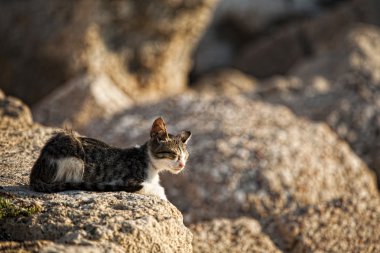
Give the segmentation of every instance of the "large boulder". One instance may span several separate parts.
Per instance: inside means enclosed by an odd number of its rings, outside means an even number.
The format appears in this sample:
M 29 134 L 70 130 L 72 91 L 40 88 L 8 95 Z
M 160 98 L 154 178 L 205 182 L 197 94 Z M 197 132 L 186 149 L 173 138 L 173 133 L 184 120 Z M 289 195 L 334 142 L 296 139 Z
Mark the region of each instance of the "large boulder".
M 0 3 L 0 64 L 1 68 L 0 81 L 5 92 L 21 98 L 30 104 L 34 103 L 59 86 L 84 73 L 102 73 L 106 75 L 129 96 L 136 100 L 147 100 L 154 97 L 173 94 L 182 90 L 187 82 L 187 74 L 191 65 L 190 54 L 209 19 L 215 0 L 196 0 L 173 1 L 165 0 L 146 2 L 136 0 L 120 1 L 94 0 L 66 1 L 38 1 L 19 2 L 15 1 Z
M 54 126 L 63 126 L 72 128 L 80 131 L 81 129 L 90 125 L 93 120 L 98 119 L 107 119 L 133 105 L 133 101 L 105 75 L 91 76 L 86 75 L 77 78 L 58 88 L 36 105 L 33 109 L 33 114 L 36 121 L 45 125 Z
M 378 27 L 366 25 L 358 25 L 353 28 L 339 41 L 335 49 L 319 55 L 315 58 L 304 62 L 293 69 L 290 76 L 273 78 L 257 89 L 253 99 L 259 97 L 271 103 L 286 105 L 298 115 L 317 121 L 324 121 L 343 139 L 347 141 L 358 155 L 367 163 L 370 168 L 374 169 L 380 183 L 380 88 L 380 43 L 380 31 Z
M 14 188 L 4 187 L 8 193 L 12 192 L 17 194 L 13 201 L 28 201 L 36 205 L 41 205 L 42 212 L 26 217 L 10 217 L 0 220 L 0 229 L 3 239 L 10 241 L 31 241 L 48 240 L 58 244 L 81 245 L 89 245 L 95 248 L 102 248 L 106 246 L 109 248 L 116 247 L 128 252 L 192 252 L 192 233 L 183 225 L 181 213 L 170 203 L 151 196 L 121 192 L 115 193 L 97 193 L 75 192 L 52 194 L 37 194 L 22 188 Z
M 55 130 L 43 127 L 32 123 L 29 110 L 23 103 L 16 99 L 7 97 L 1 94 L 0 101 L 0 130 L 0 152 L 2 159 L 0 165 L 1 174 L 0 179 L 0 199 L 1 203 L 0 218 L 0 250 L 23 250 L 45 252 L 57 251 L 62 252 L 173 252 L 192 252 L 192 233 L 184 226 L 182 215 L 172 204 L 153 196 L 148 196 L 123 192 L 111 193 L 97 193 L 74 191 L 52 194 L 42 194 L 31 191 L 28 187 L 28 179 L 31 168 L 42 146 Z M 8 205 L 11 212 L 2 212 Z M 22 211 L 16 213 L 17 207 Z
M 168 197 L 184 213 L 186 222 L 190 222 L 221 217 L 237 217 L 241 215 L 256 215 L 263 217 L 280 213 L 287 209 L 310 204 L 316 204 L 346 195 L 353 196 L 378 196 L 373 176 L 363 162 L 352 152 L 347 144 L 343 142 L 324 124 L 317 124 L 295 117 L 286 107 L 278 107 L 260 102 L 255 102 L 241 95 L 218 97 L 187 94 L 153 105 L 131 109 L 110 121 L 96 124 L 98 128 L 93 128 L 90 135 L 95 136 L 103 135 L 107 141 L 120 145 L 133 144 L 140 144 L 147 140 L 150 124 L 157 115 L 162 115 L 169 123 L 173 132 L 188 128 L 193 134 L 190 144 L 190 158 L 187 169 L 180 175 L 176 175 L 175 179 L 170 175 L 163 177 L 163 183 L 167 188 Z

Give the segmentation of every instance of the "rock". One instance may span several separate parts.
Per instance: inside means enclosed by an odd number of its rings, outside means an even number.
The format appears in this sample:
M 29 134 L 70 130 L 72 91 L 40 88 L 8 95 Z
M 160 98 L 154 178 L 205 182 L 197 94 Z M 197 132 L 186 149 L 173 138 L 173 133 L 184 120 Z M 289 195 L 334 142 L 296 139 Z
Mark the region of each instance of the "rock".
M 15 124 L 18 127 L 23 127 L 32 125 L 32 116 L 30 111 L 28 107 L 24 105 L 21 101 L 16 98 L 12 97 L 6 97 L 0 89 L 0 127 L 3 131 L 10 127 L 14 127 Z M 0 132 L 3 134 L 5 132 Z
M 350 149 L 347 144 L 343 142 L 324 124 L 317 124 L 295 117 L 287 108 L 254 101 L 242 95 L 213 97 L 187 94 L 152 105 L 130 109 L 119 116 L 107 122 L 98 122 L 90 136 L 105 136 L 105 140 L 112 143 L 126 146 L 143 143 L 148 137 L 148 130 L 153 119 L 158 115 L 163 116 L 172 128 L 173 132 L 185 129 L 191 130 L 193 134 L 190 144 L 190 158 L 187 169 L 174 179 L 171 175 L 164 175 L 163 181 L 168 197 L 184 214 L 185 221 L 189 223 L 221 217 L 234 218 L 244 215 L 260 217 L 272 216 L 297 207 L 312 204 L 316 204 L 346 195 L 353 196 L 378 196 L 373 176 L 365 165 Z
M 12 2 L 0 4 L 0 36 L 3 38 L 0 45 L 0 63 L 1 69 L 0 80 L 2 87 L 7 93 L 21 98 L 32 105 L 58 87 L 85 74 L 105 74 L 122 90 L 134 100 L 140 101 L 174 94 L 184 89 L 187 82 L 187 74 L 191 64 L 190 55 L 211 15 L 215 0 L 154 1 L 149 4 L 134 0 L 110 2 L 106 0 L 83 0 L 72 2 L 48 2 L 40 0 L 26 3 Z M 33 89 L 29 88 L 33 83 Z
M 246 75 L 235 69 L 222 69 L 222 70 L 206 75 L 196 82 L 192 86 L 196 91 L 202 94 L 219 95 L 233 95 L 238 94 L 244 92 L 254 91 L 256 86 L 256 80 Z
M 98 76 L 83 76 L 71 81 L 67 84 L 60 87 L 47 97 L 40 102 L 33 110 L 35 120 L 43 124 L 53 126 L 64 126 L 79 130 L 91 124 L 91 121 L 95 119 L 106 119 L 117 113 L 122 111 L 134 104 L 105 74 Z
M 38 206 L 37 213 L 25 216 L 7 217 L 0 219 L 0 249 L 9 250 L 25 250 L 43 252 L 61 252 L 62 248 L 66 252 L 166 252 L 192 252 L 192 236 L 190 231 L 184 226 L 182 214 L 170 203 L 155 197 L 123 192 L 109 193 L 98 193 L 74 191 L 63 192 L 54 194 L 43 194 L 34 192 L 28 189 L 28 179 L 31 168 L 42 146 L 55 130 L 51 128 L 47 128 L 34 124 L 30 121 L 25 125 L 25 118 L 28 120 L 27 107 L 18 100 L 3 96 L 0 101 L 2 116 L 0 120 L 0 126 L 7 124 L 7 128 L 3 128 L 0 132 L 0 153 L 1 157 L 0 196 L 8 198 L 15 204 Z M 13 112 L 15 107 L 17 111 L 9 116 L 7 112 Z M 13 241 L 24 242 L 28 243 L 18 243 Z
M 348 5 L 344 5 L 332 11 L 323 14 L 313 19 L 301 22 L 296 22 L 287 26 L 285 25 L 270 35 L 248 43 L 241 49 L 234 62 L 235 66 L 245 72 L 259 78 L 265 78 L 273 75 L 286 74 L 293 67 L 304 59 L 307 59 L 314 55 L 329 49 L 337 44 L 337 39 L 343 33 L 357 22 L 365 21 L 365 17 L 363 17 L 362 12 L 366 13 L 370 12 L 368 5 L 368 0 L 364 1 L 354 1 Z
M 129 252 L 192 252 L 191 242 L 192 236 L 189 230 L 183 225 L 181 213 L 170 203 L 151 196 L 121 192 L 109 193 L 68 192 L 56 194 L 37 194 L 22 188 L 13 188 L 7 192 L 17 193 L 21 198 L 40 203 L 43 209 L 41 213 L 26 217 L 7 218 L 0 221 L 0 231 L 9 240 L 21 241 L 28 240 L 47 240 L 62 244 L 87 245 L 99 248 L 120 246 L 116 248 Z
M 270 2 L 258 0 L 241 0 L 235 1 L 221 0 L 217 6 L 213 20 L 216 23 L 221 23 L 229 19 L 236 24 L 236 26 L 243 30 L 254 32 L 263 29 L 274 22 L 285 17 L 300 15 L 310 15 L 319 12 L 321 7 L 319 5 L 318 0 L 304 1 L 306 0 L 297 0 L 289 2 L 285 0 L 273 1 Z
M 316 58 L 303 63 L 291 71 L 292 76 L 272 79 L 261 87 L 258 86 L 256 90 L 259 97 L 276 104 L 283 104 L 289 107 L 298 115 L 317 121 L 325 121 L 343 139 L 347 141 L 358 155 L 376 172 L 380 184 L 380 155 L 379 150 L 380 137 L 379 133 L 380 129 L 380 94 L 379 90 L 380 82 L 380 48 L 377 43 L 380 39 L 380 31 L 377 27 L 366 25 L 359 25 L 350 30 L 342 40 L 338 41 L 336 49 L 320 55 Z
M 288 214 L 285 214 L 276 219 L 274 228 L 278 233 L 278 238 L 281 238 L 281 248 L 287 252 L 380 252 L 379 240 L 380 236 L 380 202 L 378 198 L 372 199 L 361 199 L 342 197 L 344 198 L 334 199 L 328 202 L 322 204 L 304 207 Z
M 1 186 L 12 185 L 24 185 L 28 184 L 29 173 L 33 163 L 38 157 L 40 149 L 54 131 L 54 129 L 41 127 L 33 123 L 30 111 L 28 107 L 18 99 L 11 97 L 3 96 L 0 97 L 0 144 L 1 142 L 0 149 L 1 158 L 0 165 L 1 169 L 0 184 Z
M 194 236 L 193 241 L 193 252 L 203 252 L 207 253 L 218 252 L 218 253 L 225 252 L 274 252 L 278 253 L 281 252 L 273 243 L 268 236 L 261 231 L 261 226 L 256 220 L 249 218 L 240 218 L 236 220 L 217 219 L 207 222 L 191 225 L 190 228 Z
M 233 67 L 259 78 L 267 78 L 277 74 L 286 74 L 295 64 L 335 45 L 337 36 L 346 30 L 356 22 L 379 23 L 377 12 L 380 6 L 372 0 L 356 0 L 337 5 L 337 1 L 257 1 L 242 0 L 240 1 L 221 1 L 216 9 L 214 17 L 209 28 L 202 39 L 195 53 L 194 66 L 192 76 L 196 78 L 222 67 L 226 68 Z
M 237 68 L 258 78 L 263 78 L 271 76 L 275 74 L 284 74 L 296 63 L 301 59 L 305 57 L 308 53 L 304 47 L 302 39 L 302 35 L 298 27 L 288 27 L 273 35 L 266 37 L 261 40 L 248 43 L 243 47 L 239 53 L 237 53 L 236 59 L 233 65 Z
M 316 1 L 302 1 L 304 0 L 290 1 L 283 0 L 277 1 L 243 0 L 235 1 L 221 0 L 217 5 L 211 24 L 202 38 L 195 52 L 194 59 L 194 68 L 193 72 L 196 77 L 222 67 L 231 67 L 236 58 L 239 49 L 249 43 L 252 37 L 260 37 L 262 32 L 270 30 L 272 25 L 282 19 L 290 18 L 294 16 L 311 16 L 321 10 Z
M 110 243 L 104 245 L 100 244 L 94 245 L 72 245 L 55 243 L 48 241 L 39 240 L 39 241 L 14 242 L 7 241 L 5 242 L 0 242 L 0 249 L 4 252 L 37 252 L 46 253 L 59 252 L 68 253 L 85 252 L 94 253 L 111 252 L 120 253 L 124 252 L 123 248 L 114 244 Z

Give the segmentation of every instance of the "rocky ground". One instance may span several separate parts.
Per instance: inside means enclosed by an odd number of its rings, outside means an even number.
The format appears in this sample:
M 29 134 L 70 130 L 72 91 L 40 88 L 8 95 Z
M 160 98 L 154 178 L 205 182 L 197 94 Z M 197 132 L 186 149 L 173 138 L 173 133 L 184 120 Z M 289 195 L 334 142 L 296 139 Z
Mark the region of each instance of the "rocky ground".
M 121 192 L 115 193 L 103 193 L 69 192 L 54 194 L 41 194 L 28 190 L 28 177 L 32 166 L 44 142 L 50 137 L 54 130 L 33 123 L 29 109 L 17 99 L 1 95 L 0 102 L 0 141 L 1 167 L 0 186 L 0 196 L 7 199 L 17 206 L 36 206 L 37 213 L 25 216 L 5 217 L 0 219 L 0 248 L 2 252 L 36 251 L 43 252 L 192 252 L 192 233 L 184 226 L 182 215 L 172 204 L 154 197 Z
M 18 94 L 32 105 L 33 121 L 29 107 L 19 100 L 0 93 L 0 207 L 8 207 L 8 212 L 0 212 L 0 251 L 11 252 L 298 252 L 380 252 L 380 198 L 378 189 L 380 174 L 380 71 L 380 32 L 377 12 L 379 5 L 375 0 L 327 1 L 274 1 L 270 4 L 257 0 L 221 1 L 217 4 L 214 0 L 182 1 L 161 0 L 146 6 L 130 0 L 119 3 L 81 0 L 74 5 L 37 1 L 23 5 L 0 3 L 0 33 L 5 39 L 0 41 L 0 86 L 11 94 Z M 189 146 L 190 158 L 185 171 L 178 175 L 164 174 L 161 179 L 170 202 L 148 196 L 126 193 L 99 193 L 72 191 L 55 194 L 39 194 L 28 190 L 28 178 L 31 167 L 44 143 L 58 127 L 69 127 L 89 136 L 123 147 L 141 144 L 149 138 L 149 129 L 156 116 L 163 116 L 171 133 L 186 129 L 193 133 Z M 192 56 L 192 52 L 208 21 L 212 21 Z M 23 47 L 24 36 L 30 36 L 28 47 Z M 40 14 L 30 17 L 30 8 Z M 216 5 L 215 16 L 209 15 Z

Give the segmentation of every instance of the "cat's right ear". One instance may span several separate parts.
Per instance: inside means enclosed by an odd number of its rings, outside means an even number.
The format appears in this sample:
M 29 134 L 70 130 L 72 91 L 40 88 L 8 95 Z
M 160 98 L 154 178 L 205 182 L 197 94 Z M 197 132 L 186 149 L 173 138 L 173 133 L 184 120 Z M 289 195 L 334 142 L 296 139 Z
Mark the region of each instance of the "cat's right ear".
M 164 121 L 161 116 L 153 122 L 152 128 L 150 134 L 151 138 L 157 138 L 161 140 L 167 139 L 168 137 L 168 135 L 165 122 Z
M 190 139 L 192 134 L 190 133 L 192 132 L 188 131 L 185 130 L 183 131 L 179 134 L 179 136 L 181 140 L 184 144 L 188 144 L 187 143 Z

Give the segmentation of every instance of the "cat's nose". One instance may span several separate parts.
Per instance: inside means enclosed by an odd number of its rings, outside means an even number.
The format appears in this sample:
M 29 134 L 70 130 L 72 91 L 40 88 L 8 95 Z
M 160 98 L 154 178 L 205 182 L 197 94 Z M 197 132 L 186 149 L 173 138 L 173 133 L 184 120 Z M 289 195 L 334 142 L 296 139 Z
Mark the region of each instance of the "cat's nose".
M 179 162 L 179 166 L 180 168 L 184 168 L 185 167 L 185 163 L 183 162 Z

